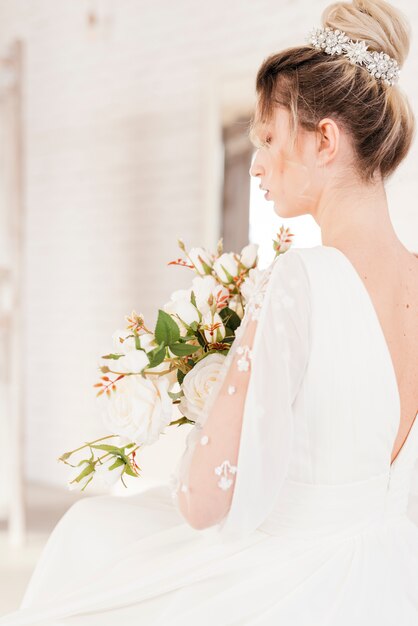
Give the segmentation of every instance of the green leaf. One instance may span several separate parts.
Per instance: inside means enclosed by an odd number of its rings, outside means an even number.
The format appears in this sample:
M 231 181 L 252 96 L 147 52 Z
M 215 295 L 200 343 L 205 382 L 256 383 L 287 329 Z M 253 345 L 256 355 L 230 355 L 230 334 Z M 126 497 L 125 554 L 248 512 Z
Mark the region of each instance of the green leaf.
M 196 423 L 185 416 L 183 416 L 177 420 L 170 422 L 169 426 L 175 425 L 180 426 L 183 424 L 188 424 L 186 423 L 194 424 Z
M 178 341 L 180 337 L 180 332 L 179 328 L 177 324 L 168 313 L 160 309 L 159 308 L 157 322 L 155 328 L 155 339 L 159 344 L 163 343 L 166 345 L 170 345 Z
M 191 297 L 190 300 L 193 305 L 197 308 L 196 299 L 194 291 L 192 289 L 191 293 Z
M 183 380 L 186 374 L 179 369 L 178 371 L 177 369 L 177 380 L 181 386 L 182 382 L 183 384 Z
M 120 458 L 117 458 L 113 464 L 108 468 L 109 470 L 110 471 L 117 468 L 118 467 L 122 465 L 125 465 L 124 461 Z
M 135 344 L 136 349 L 139 350 L 141 349 L 140 340 L 138 335 L 137 332 L 134 332 Z
M 202 258 L 202 257 L 199 256 L 199 259 L 201 263 L 206 274 L 212 274 L 212 267 L 207 264 Z
M 125 473 L 129 475 L 134 477 L 138 477 L 138 474 L 134 472 L 130 465 L 126 465 L 124 472 Z
M 233 281 L 234 277 L 230 274 L 223 264 L 221 262 L 221 266 L 224 271 L 226 276 L 229 283 L 233 283 Z
M 185 343 L 190 340 L 194 339 L 196 336 L 195 332 L 194 334 L 188 335 L 187 335 L 180 337 L 179 342 L 181 343 Z M 192 322 L 195 324 L 196 324 L 196 322 Z
M 120 354 L 110 353 L 111 354 L 104 355 L 100 358 L 107 359 L 111 359 L 116 360 L 124 356 L 124 354 Z
M 130 462 L 129 457 L 125 454 L 122 452 L 117 455 L 123 460 L 125 464 L 129 464 Z
M 103 450 L 111 452 L 120 452 L 123 450 L 122 449 L 116 446 L 114 446 L 106 444 L 97 444 L 95 445 L 91 444 L 90 446 L 91 448 Z
M 83 471 L 77 476 L 76 481 L 76 482 L 80 482 L 81 479 L 93 472 L 94 472 L 94 467 L 89 463 Z
M 166 347 L 163 341 L 162 343 L 147 354 L 149 361 L 149 365 L 146 367 L 150 369 L 157 366 L 164 361 L 166 354 Z
M 170 345 L 170 349 L 174 355 L 181 357 L 190 355 L 197 351 L 201 350 L 200 346 L 195 346 L 188 344 L 177 343 L 175 344 Z
M 226 325 L 234 331 L 239 327 L 241 323 L 241 319 L 236 312 L 228 307 L 224 307 L 219 313 L 220 316 L 225 326 Z

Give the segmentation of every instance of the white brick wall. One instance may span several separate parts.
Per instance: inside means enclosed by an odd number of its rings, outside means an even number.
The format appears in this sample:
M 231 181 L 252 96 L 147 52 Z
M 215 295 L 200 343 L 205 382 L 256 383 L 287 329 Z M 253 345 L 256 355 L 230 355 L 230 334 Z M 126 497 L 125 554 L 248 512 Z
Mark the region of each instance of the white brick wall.
M 76 0 L 0 0 L 0 48 L 19 36 L 26 42 L 25 108 L 27 241 L 26 272 L 26 476 L 30 479 L 62 485 L 66 471 L 55 457 L 87 438 L 102 435 L 95 408 L 96 357 L 109 349 L 111 335 L 133 308 L 144 313 L 152 326 L 158 307 L 168 299 L 171 290 L 187 284 L 187 271 L 165 265 L 178 254 L 177 237 L 182 237 L 188 245 L 217 243 L 219 181 L 217 121 L 253 104 L 253 80 L 259 63 L 272 51 L 304 41 L 305 33 L 318 22 L 325 2 L 263 0 L 240 2 L 177 0 L 99 2 Z M 417 247 L 418 213 L 409 198 L 417 196 L 418 181 L 414 175 L 416 149 L 389 187 L 395 227 L 406 244 Z M 174 429 L 172 449 L 166 442 L 156 444 L 165 454 L 157 455 L 156 447 L 143 456 L 144 477 L 164 479 L 182 447 L 182 438 L 188 429 Z M 418 86 L 414 78 L 418 57 L 415 42 L 401 80 L 414 102 L 418 104 Z M 405 1 L 397 3 L 418 26 L 418 6 Z M 97 8 L 99 23 L 94 29 L 88 26 L 88 13 Z

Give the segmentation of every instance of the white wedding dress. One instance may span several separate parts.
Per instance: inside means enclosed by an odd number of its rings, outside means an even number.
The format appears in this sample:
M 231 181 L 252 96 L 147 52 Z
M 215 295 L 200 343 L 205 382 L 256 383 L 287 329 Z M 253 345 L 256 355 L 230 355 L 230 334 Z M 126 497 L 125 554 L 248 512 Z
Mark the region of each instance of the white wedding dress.
M 19 609 L 0 618 L 0 626 L 113 626 L 120 623 L 126 626 L 242 626 L 416 626 L 418 622 L 418 528 L 406 515 L 412 473 L 418 454 L 418 424 L 416 419 L 396 459 L 389 463 L 400 420 L 400 397 L 392 360 L 377 314 L 364 283 L 346 255 L 329 245 L 303 249 L 293 248 L 275 259 L 251 300 L 221 378 L 211 395 L 212 403 L 201 426 L 191 429 L 186 450 L 173 476 L 176 489 L 167 483 L 127 497 L 102 495 L 83 498 L 70 507 L 53 530 L 37 564 Z M 196 468 L 190 464 L 196 450 L 203 455 L 203 446 L 208 455 L 208 479 L 196 483 Z M 222 437 L 215 427 L 220 406 L 225 406 L 224 423 L 232 424 L 231 437 Z M 258 324 L 251 355 L 246 351 L 244 339 L 252 319 Z M 252 367 L 232 371 L 238 354 L 250 357 Z M 220 385 L 242 375 L 241 382 L 228 395 Z M 243 423 L 237 440 L 232 427 L 238 412 Z

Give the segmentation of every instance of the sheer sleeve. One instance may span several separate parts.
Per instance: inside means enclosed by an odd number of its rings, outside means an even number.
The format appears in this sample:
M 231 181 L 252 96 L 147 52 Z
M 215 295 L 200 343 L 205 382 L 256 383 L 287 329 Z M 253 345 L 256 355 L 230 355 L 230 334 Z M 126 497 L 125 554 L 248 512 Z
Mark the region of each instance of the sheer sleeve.
M 222 365 L 221 371 L 205 403 L 200 424 L 193 426 L 186 440 L 186 448 L 171 478 L 172 496 L 181 514 L 193 528 L 202 529 L 217 525 L 217 531 L 224 537 L 243 535 L 257 528 L 272 510 L 284 480 L 292 446 L 292 405 L 302 380 L 308 359 L 310 339 L 310 311 L 309 282 L 302 258 L 296 250 L 291 249 L 277 257 L 266 270 L 256 292 L 251 297 L 231 348 Z

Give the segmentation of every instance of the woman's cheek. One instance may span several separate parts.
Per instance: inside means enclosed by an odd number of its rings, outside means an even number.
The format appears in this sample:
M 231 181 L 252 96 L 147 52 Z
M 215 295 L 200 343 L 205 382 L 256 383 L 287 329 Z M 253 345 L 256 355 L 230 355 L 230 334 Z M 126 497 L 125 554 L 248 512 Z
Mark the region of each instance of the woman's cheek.
M 308 168 L 300 163 L 288 160 L 286 166 L 283 170 L 282 187 L 286 205 L 291 206 L 295 209 L 306 209 L 310 206 L 311 200 L 310 194 L 311 180 L 311 176 Z

